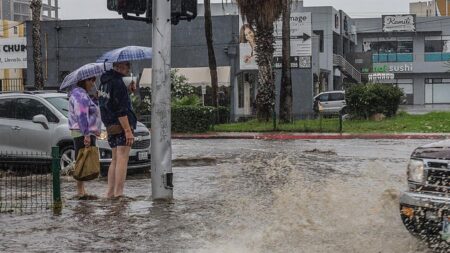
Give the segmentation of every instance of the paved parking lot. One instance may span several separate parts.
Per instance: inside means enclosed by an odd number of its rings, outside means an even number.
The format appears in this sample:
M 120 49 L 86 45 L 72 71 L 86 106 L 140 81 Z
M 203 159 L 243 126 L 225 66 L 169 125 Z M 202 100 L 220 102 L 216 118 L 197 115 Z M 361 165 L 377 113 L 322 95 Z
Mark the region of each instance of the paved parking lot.
M 450 112 L 450 104 L 436 104 L 432 105 L 401 105 L 400 108 L 401 111 L 405 111 L 410 114 L 420 115 L 421 114 L 425 114 L 430 112 L 439 111 L 446 111 Z

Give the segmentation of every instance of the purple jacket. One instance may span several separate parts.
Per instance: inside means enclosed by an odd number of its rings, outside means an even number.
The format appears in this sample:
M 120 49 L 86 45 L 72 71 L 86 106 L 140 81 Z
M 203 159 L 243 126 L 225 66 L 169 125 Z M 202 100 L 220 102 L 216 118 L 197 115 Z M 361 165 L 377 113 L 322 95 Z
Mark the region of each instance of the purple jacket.
M 75 87 L 69 95 L 69 114 L 68 118 L 70 130 L 79 130 L 84 136 L 89 135 L 99 135 L 101 131 L 101 120 L 99 107 L 92 101 L 85 89 L 79 87 Z

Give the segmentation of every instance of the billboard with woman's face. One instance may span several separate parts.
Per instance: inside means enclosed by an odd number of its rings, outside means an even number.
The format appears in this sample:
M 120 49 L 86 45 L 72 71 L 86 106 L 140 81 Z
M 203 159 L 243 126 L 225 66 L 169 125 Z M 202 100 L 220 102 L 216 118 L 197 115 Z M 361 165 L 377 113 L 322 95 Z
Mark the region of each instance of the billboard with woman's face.
M 240 19 L 240 32 L 239 37 L 240 59 L 240 70 L 257 70 L 258 68 L 256 61 L 256 48 L 255 31 L 254 27 Z

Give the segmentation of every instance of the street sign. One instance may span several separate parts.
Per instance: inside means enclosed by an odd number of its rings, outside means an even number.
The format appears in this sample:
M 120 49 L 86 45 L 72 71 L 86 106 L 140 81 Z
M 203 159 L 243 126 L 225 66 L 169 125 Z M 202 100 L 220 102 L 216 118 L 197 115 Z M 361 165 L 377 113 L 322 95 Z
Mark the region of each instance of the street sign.
M 206 95 L 206 85 L 202 85 L 201 87 L 202 91 L 202 95 Z
M 291 25 L 290 33 L 291 53 L 291 57 L 297 57 L 298 62 L 297 67 L 306 66 L 310 63 L 310 58 L 312 54 L 312 39 L 311 41 L 312 32 L 311 13 L 307 12 L 305 13 L 292 13 L 291 18 L 290 27 Z M 275 25 L 276 28 L 274 32 L 274 35 L 276 39 L 275 44 L 275 48 L 274 57 L 282 57 L 282 21 L 279 19 Z M 300 59 L 304 63 L 300 65 Z
M 27 43 L 25 37 L 15 37 L 13 38 L 0 38 L 0 69 L 27 69 Z
M 368 80 L 371 81 L 375 81 L 390 80 L 394 80 L 395 78 L 395 74 L 393 73 L 372 73 L 368 74 Z

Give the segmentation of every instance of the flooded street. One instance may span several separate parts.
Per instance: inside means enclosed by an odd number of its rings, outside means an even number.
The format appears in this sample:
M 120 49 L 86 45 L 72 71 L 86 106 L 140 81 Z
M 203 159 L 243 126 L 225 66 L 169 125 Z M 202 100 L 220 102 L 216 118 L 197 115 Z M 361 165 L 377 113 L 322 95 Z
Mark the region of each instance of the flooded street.
M 67 177 L 63 181 L 64 208 L 61 215 L 55 217 L 49 212 L 42 212 L 29 215 L 11 214 L 0 214 L 0 252 L 375 252 L 428 252 L 425 246 L 407 232 L 400 219 L 398 203 L 399 191 L 406 189 L 406 167 L 409 156 L 415 147 L 433 141 L 425 140 L 357 140 L 277 141 L 247 140 L 173 140 L 174 170 L 174 203 L 152 203 L 150 179 L 143 176 L 132 176 L 126 183 L 126 194 L 129 198 L 122 200 L 74 200 L 75 184 Z M 87 183 L 87 192 L 103 197 L 106 187 L 105 179 Z

